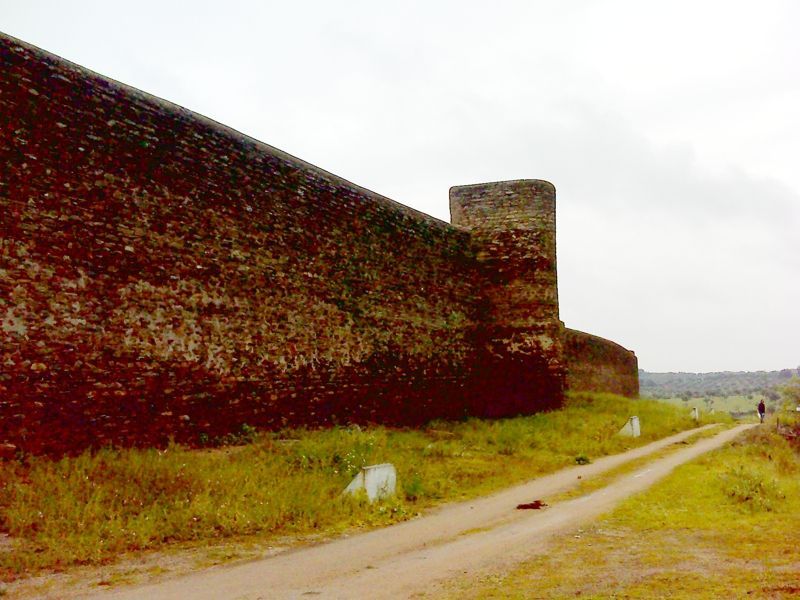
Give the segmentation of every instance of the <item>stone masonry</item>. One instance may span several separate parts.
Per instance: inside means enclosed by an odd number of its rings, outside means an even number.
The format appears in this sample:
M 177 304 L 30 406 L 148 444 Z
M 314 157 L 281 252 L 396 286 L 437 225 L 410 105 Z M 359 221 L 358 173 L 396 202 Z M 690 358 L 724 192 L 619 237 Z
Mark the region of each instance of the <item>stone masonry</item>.
M 160 445 L 172 440 L 201 445 L 248 425 L 271 428 L 372 422 L 415 426 L 435 418 L 456 419 L 472 415 L 499 417 L 550 409 L 561 405 L 565 385 L 638 394 L 635 355 L 615 344 L 563 328 L 558 312 L 555 242 L 555 189 L 548 182 L 528 180 L 457 187 L 451 190 L 452 225 L 420 213 L 190 111 L 111 80 L 0 33 L 0 442 L 26 452 L 58 455 L 104 445 Z
M 450 191 L 451 218 L 453 225 L 467 229 L 472 235 L 486 309 L 482 316 L 482 338 L 479 345 L 487 352 L 481 362 L 483 377 L 497 385 L 490 373 L 494 373 L 500 380 L 495 399 L 490 401 L 485 414 L 527 413 L 531 395 L 558 400 L 563 395 L 564 371 L 562 341 L 563 325 L 559 319 L 557 288 L 555 234 L 555 187 L 548 182 L 537 180 L 521 180 L 454 187 Z

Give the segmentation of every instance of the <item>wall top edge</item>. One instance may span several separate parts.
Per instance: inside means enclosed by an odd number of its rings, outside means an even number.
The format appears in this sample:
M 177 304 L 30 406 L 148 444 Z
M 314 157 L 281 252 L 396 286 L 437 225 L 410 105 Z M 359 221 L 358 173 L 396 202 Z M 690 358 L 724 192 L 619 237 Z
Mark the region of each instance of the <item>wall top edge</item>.
M 541 179 L 517 179 L 515 180 L 507 180 L 491 182 L 486 182 L 463 185 L 459 185 L 450 187 L 450 194 L 465 191 L 487 189 L 522 188 L 548 188 L 548 191 L 555 192 L 555 185 L 547 180 Z
M 218 134 L 226 137 L 240 144 L 248 146 L 271 155 L 299 170 L 310 172 L 334 187 L 344 187 L 365 197 L 390 210 L 394 210 L 442 229 L 462 232 L 461 228 L 453 226 L 449 223 L 356 184 L 277 148 L 194 111 L 149 93 L 96 72 L 15 37 L 0 31 L 0 51 L 18 52 L 21 50 L 48 64 L 74 73 L 80 78 L 100 81 L 108 88 L 129 97 L 133 100 L 156 107 L 166 112 L 196 121 L 202 124 Z
M 577 337 L 582 337 L 589 338 L 597 342 L 616 347 L 635 356 L 635 352 L 626 348 L 623 346 L 617 343 L 602 337 L 592 334 L 587 333 L 582 331 L 569 328 L 565 328 L 565 335 L 569 336 L 570 335 Z

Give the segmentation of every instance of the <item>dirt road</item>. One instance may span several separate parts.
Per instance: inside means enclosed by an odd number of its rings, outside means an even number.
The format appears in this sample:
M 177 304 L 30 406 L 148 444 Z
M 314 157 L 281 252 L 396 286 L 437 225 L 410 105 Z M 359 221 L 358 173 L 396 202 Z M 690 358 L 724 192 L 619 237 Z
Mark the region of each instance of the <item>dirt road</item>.
M 481 499 L 447 506 L 425 517 L 384 529 L 282 554 L 271 558 L 233 566 L 216 568 L 157 584 L 113 591 L 91 597 L 109 599 L 258 599 L 314 597 L 331 598 L 405 598 L 420 592 L 435 590 L 438 583 L 486 568 L 514 564 L 535 554 L 550 536 L 575 529 L 611 509 L 621 500 L 650 486 L 677 466 L 726 443 L 752 425 L 741 425 L 669 454 L 593 493 L 538 511 L 516 511 L 516 505 L 562 492 L 593 476 L 681 441 L 699 430 L 685 432 L 625 453 L 597 460 L 594 464 L 573 467 Z

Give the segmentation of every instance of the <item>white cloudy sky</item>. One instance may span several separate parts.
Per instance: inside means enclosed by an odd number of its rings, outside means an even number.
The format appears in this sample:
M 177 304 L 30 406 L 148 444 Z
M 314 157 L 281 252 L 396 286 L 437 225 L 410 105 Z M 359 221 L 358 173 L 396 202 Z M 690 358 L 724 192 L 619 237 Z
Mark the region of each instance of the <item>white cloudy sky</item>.
M 642 0 L 414 1 L 161 1 L 0 0 L 0 29 L 99 72 L 193 109 L 359 184 L 448 221 L 447 192 L 451 185 L 520 178 L 546 178 L 557 186 L 561 316 L 567 325 L 612 339 L 636 351 L 642 368 L 652 371 L 772 370 L 800 365 L 800 92 L 800 4 L 791 0 Z

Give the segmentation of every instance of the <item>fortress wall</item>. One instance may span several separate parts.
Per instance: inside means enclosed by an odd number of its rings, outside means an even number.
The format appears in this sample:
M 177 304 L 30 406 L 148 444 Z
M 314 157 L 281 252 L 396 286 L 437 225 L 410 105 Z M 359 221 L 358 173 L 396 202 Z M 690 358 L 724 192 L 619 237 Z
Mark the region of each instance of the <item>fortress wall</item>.
M 545 181 L 525 180 L 455 187 L 451 191 L 451 226 L 349 182 L 197 114 L 108 79 L 0 33 L 0 335 L 0 442 L 34 453 L 62 454 L 100 445 L 161 445 L 170 438 L 195 445 L 237 431 L 244 424 L 265 427 L 363 422 L 415 425 L 437 418 L 516 415 L 560 406 L 566 381 L 569 388 L 638 393 L 636 356 L 609 341 L 564 329 L 558 313 L 555 243 L 555 189 Z
M 170 436 L 189 443 L 231 432 L 245 423 L 262 426 L 374 421 L 409 424 L 481 411 L 481 391 L 492 387 L 491 374 L 474 375 L 476 323 L 485 307 L 470 234 L 368 191 L 194 113 L 119 84 L 8 37 L 0 37 L 0 303 L 0 440 L 34 452 L 58 453 L 106 443 L 161 444 Z
M 566 365 L 566 385 L 568 389 L 578 391 L 594 391 L 614 393 L 630 397 L 639 397 L 638 362 L 635 353 L 611 341 L 576 330 L 566 329 L 564 340 L 564 358 Z

